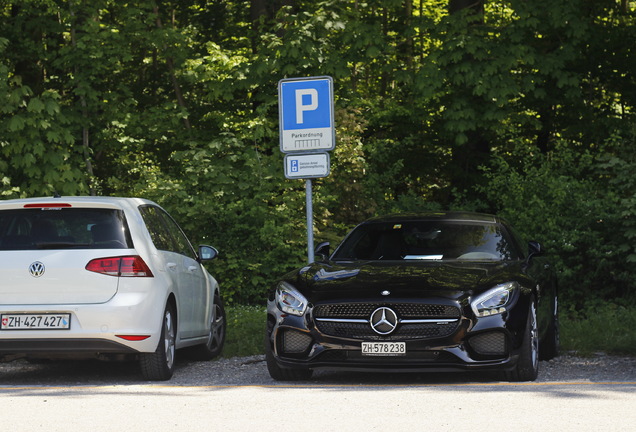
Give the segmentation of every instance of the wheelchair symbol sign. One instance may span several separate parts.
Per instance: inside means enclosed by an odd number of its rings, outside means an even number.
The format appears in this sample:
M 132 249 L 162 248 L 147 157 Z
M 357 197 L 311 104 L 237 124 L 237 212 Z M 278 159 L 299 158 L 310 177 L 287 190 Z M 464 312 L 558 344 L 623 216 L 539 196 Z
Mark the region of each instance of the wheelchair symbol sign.
M 314 153 L 294 154 L 286 154 L 284 159 L 285 169 L 285 176 L 289 179 L 303 179 L 327 177 L 330 173 L 330 160 L 329 153 L 325 152 L 312 152 Z

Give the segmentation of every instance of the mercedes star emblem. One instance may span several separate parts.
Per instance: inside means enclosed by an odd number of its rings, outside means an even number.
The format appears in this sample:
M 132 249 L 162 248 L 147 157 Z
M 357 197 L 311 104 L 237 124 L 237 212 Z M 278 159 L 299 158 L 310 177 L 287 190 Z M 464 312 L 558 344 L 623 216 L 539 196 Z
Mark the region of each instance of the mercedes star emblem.
M 41 277 L 44 273 L 45 272 L 45 268 L 44 264 L 38 261 L 32 263 L 29 267 L 29 271 L 32 276 L 38 278 L 36 277 Z
M 387 307 L 380 307 L 374 311 L 371 315 L 370 320 L 370 324 L 373 330 L 377 333 L 381 335 L 387 335 L 393 332 L 397 326 L 398 320 L 396 313 L 391 309 Z

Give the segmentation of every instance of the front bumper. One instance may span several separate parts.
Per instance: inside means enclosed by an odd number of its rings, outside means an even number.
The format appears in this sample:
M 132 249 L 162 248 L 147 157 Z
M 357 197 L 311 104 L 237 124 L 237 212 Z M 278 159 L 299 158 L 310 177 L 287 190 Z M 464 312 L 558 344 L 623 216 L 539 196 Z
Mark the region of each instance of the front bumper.
M 525 323 L 523 315 L 524 302 L 520 302 L 505 313 L 477 319 L 472 316 L 469 309 L 458 307 L 462 312 L 454 326 L 437 333 L 426 331 L 421 337 L 416 334 L 396 331 L 395 335 L 390 337 L 369 334 L 365 336 L 336 336 L 323 333 L 312 316 L 311 309 L 302 317 L 283 314 L 271 300 L 268 304 L 268 341 L 275 360 L 280 367 L 307 369 L 340 369 L 390 372 L 480 370 L 508 370 L 515 367 Z M 371 356 L 362 354 L 362 342 L 405 342 L 406 354 L 393 356 Z

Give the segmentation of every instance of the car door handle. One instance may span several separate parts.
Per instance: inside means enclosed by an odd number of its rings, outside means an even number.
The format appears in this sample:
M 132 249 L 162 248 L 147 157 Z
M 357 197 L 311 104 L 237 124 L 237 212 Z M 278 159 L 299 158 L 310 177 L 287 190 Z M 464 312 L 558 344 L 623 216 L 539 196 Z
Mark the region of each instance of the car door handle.
M 172 271 L 176 271 L 177 267 L 177 264 L 175 263 L 170 262 L 168 263 L 167 264 L 167 268 Z
M 199 268 L 196 266 L 189 266 L 188 269 L 188 271 L 193 272 L 194 272 Z

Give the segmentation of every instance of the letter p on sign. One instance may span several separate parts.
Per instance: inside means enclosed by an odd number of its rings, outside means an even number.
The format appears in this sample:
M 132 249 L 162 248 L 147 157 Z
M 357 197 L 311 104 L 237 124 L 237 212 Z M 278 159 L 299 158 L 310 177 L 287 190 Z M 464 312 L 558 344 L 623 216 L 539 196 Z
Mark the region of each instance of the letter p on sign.
M 304 111 L 315 111 L 318 107 L 318 91 L 313 88 L 307 88 L 303 89 L 295 89 L 296 99 L 296 124 L 304 124 Z M 308 105 L 303 103 L 308 100 L 309 101 Z M 308 96 L 310 97 L 303 97 Z

